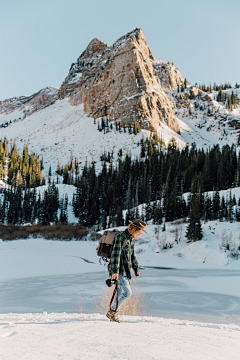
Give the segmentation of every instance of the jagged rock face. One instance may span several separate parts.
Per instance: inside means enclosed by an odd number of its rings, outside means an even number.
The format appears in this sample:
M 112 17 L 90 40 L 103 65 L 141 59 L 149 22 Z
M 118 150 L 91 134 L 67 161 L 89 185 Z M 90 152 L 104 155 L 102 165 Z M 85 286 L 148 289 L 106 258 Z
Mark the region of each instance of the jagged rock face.
M 195 87 L 192 87 L 190 90 L 190 97 L 191 99 L 195 99 L 198 95 L 199 93 L 199 89 Z
M 59 93 L 61 97 L 69 95 L 71 104 L 75 105 L 83 103 L 85 112 L 90 116 L 96 118 L 107 115 L 110 121 L 120 121 L 125 124 L 129 124 L 130 121 L 136 121 L 140 122 L 143 128 L 151 129 L 158 129 L 156 128 L 164 122 L 175 131 L 179 131 L 179 127 L 178 122 L 174 115 L 171 104 L 153 67 L 156 60 L 153 56 L 141 29 L 137 29 L 132 32 L 122 37 L 109 47 L 98 39 L 94 39 L 88 46 L 86 50 L 72 66 L 68 75 L 61 87 Z M 179 75 L 175 81 L 180 81 Z
M 170 89 L 170 90 L 174 89 L 179 85 L 183 84 L 184 80 L 179 71 L 179 70 L 174 67 L 173 63 L 169 62 L 162 61 L 158 59 L 155 58 L 155 61 L 153 62 L 153 66 L 155 74 L 159 77 L 162 87 L 166 89 Z
M 30 96 L 24 96 L 11 98 L 0 102 L 0 114 L 5 113 L 7 114 L 12 112 L 17 109 L 23 112 L 24 117 L 31 114 L 36 111 L 44 108 L 54 103 L 58 98 L 58 89 L 50 86 L 45 88 L 34 94 Z
M 103 42 L 96 38 L 89 43 L 89 44 L 85 51 L 81 54 L 76 63 L 73 63 L 70 68 L 68 76 L 65 79 L 59 91 L 60 99 L 70 94 L 75 87 L 79 79 L 82 75 L 83 69 L 87 69 L 93 66 L 101 56 L 103 52 L 108 45 L 104 44 Z

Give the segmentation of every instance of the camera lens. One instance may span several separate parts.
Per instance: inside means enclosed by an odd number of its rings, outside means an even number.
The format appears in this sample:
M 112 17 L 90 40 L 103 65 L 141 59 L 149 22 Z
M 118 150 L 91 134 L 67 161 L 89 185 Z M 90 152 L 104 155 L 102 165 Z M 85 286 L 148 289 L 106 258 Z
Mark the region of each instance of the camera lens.
M 112 280 L 110 278 L 106 280 L 106 283 L 108 287 L 111 287 L 112 285 Z

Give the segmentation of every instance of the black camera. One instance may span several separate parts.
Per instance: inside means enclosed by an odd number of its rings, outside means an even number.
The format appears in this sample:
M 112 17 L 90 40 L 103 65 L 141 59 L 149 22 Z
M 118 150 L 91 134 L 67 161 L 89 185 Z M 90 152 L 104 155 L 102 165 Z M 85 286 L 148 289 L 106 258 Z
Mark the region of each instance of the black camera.
M 106 283 L 108 287 L 111 287 L 113 285 L 118 285 L 119 284 L 119 280 L 115 279 L 112 279 L 110 278 L 106 280 Z

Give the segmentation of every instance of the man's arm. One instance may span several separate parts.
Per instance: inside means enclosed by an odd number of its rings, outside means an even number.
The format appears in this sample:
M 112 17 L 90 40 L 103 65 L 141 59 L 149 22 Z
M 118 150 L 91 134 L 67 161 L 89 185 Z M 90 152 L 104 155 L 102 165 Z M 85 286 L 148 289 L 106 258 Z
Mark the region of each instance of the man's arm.
M 134 244 L 133 246 L 132 255 L 131 257 L 132 267 L 135 273 L 136 276 L 138 272 L 139 274 L 139 265 L 137 260 L 134 254 Z

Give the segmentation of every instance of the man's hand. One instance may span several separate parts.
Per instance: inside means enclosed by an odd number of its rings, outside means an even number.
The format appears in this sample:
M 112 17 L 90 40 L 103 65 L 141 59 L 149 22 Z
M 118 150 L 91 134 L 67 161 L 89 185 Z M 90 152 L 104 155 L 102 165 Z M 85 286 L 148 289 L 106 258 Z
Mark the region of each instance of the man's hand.
M 137 277 L 140 277 L 140 272 L 138 272 L 134 275 Z
M 118 273 L 114 273 L 113 275 L 112 273 L 112 279 L 115 280 L 115 279 L 118 280 L 119 274 Z

